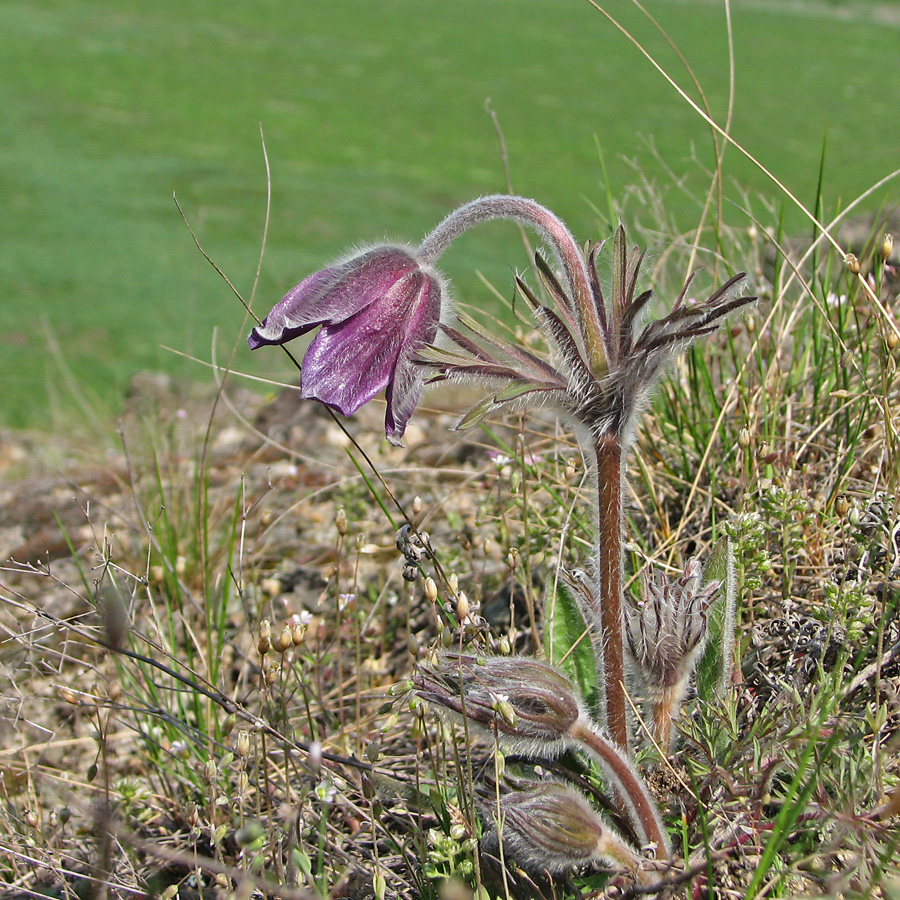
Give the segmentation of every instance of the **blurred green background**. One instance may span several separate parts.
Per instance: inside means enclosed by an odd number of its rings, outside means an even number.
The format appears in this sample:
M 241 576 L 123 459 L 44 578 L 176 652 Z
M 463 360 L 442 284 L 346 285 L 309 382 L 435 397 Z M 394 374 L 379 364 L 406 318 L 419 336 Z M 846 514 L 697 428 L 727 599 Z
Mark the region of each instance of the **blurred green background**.
M 585 0 L 247 0 L 238 4 L 207 0 L 4 0 L 0 7 L 0 315 L 1 425 L 53 427 L 49 397 L 65 408 L 74 382 L 101 414 L 113 412 L 133 372 L 148 368 L 207 378 L 207 370 L 162 348 L 162 344 L 208 360 L 216 327 L 221 360 L 246 333 L 243 310 L 226 285 L 199 254 L 171 199 L 177 196 L 203 247 L 243 293 L 251 291 L 266 217 L 266 178 L 260 135 L 263 129 L 272 175 L 271 223 L 255 307 L 261 316 L 296 281 L 353 245 L 385 238 L 416 241 L 456 204 L 506 188 L 495 129 L 484 107 L 488 98 L 505 131 L 514 189 L 557 210 L 581 239 L 603 236 L 607 188 L 616 196 L 641 176 L 662 184 L 713 161 L 709 130 L 629 43 Z M 813 204 L 826 128 L 825 200 L 832 212 L 900 164 L 900 118 L 896 113 L 900 25 L 896 4 L 804 2 L 779 5 L 744 0 L 733 8 L 737 77 L 733 134 L 808 204 Z M 724 6 L 710 0 L 648 0 L 647 6 L 695 68 L 718 118 L 724 119 L 728 84 Z M 445 259 L 458 295 L 476 302 L 489 295 L 474 273 L 479 269 L 507 291 L 511 269 L 526 262 L 515 228 L 493 224 L 465 237 Z M 630 1 L 605 3 L 686 86 L 689 81 L 671 49 Z M 731 150 L 725 164 L 730 183 L 771 198 L 777 194 L 763 176 Z M 292 377 L 280 352 L 249 354 L 240 343 L 235 367 Z M 688 195 L 671 192 L 672 211 L 689 229 L 699 213 Z M 788 228 L 806 230 L 802 216 L 787 209 Z

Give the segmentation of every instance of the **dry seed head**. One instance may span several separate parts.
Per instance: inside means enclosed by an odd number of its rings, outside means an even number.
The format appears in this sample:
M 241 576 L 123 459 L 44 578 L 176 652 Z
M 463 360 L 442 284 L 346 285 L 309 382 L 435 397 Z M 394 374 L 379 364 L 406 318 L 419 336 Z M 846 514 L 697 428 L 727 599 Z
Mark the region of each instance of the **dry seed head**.
M 218 772 L 216 764 L 212 757 L 209 756 L 204 766 L 204 778 L 211 784 L 215 782 L 217 778 Z
M 451 595 L 456 595 L 458 591 L 458 577 L 455 573 L 451 573 L 448 578 L 448 584 Z
M 260 635 L 257 648 L 261 656 L 265 656 L 269 651 L 271 644 L 271 624 L 269 619 L 263 619 L 260 624 Z
M 303 643 L 306 631 L 306 626 L 298 622 L 293 624 L 291 627 L 292 642 L 296 647 Z
M 518 567 L 519 559 L 519 552 L 516 547 L 512 547 L 507 554 L 507 565 L 510 571 L 514 571 Z
M 335 520 L 336 528 L 339 535 L 343 537 L 348 533 L 348 522 L 345 510 L 342 506 L 336 511 Z
M 424 581 L 424 591 L 426 599 L 432 604 L 436 602 L 438 595 L 438 589 L 435 581 L 431 576 L 427 576 Z
M 242 759 L 246 758 L 250 750 L 250 736 L 248 731 L 241 731 L 238 735 L 236 745 L 236 754 Z
M 834 506 L 835 512 L 840 518 L 844 518 L 847 514 L 850 508 L 849 500 L 843 495 L 841 495 L 836 498 Z
M 861 270 L 861 266 L 857 256 L 853 253 L 847 253 L 845 256 L 844 261 L 849 271 L 853 274 L 859 274 Z
M 745 427 L 740 429 L 738 436 L 738 444 L 741 449 L 747 449 L 751 442 L 751 434 L 748 428 Z
M 290 625 L 285 625 L 277 639 L 273 642 L 273 646 L 276 652 L 283 654 L 290 648 L 293 646 L 293 633 Z
M 79 698 L 77 696 L 72 690 L 66 687 L 58 687 L 57 692 L 58 696 L 66 703 L 76 706 L 80 704 Z
M 464 621 L 468 618 L 470 610 L 470 605 L 467 596 L 464 592 L 459 592 L 457 596 L 456 609 L 456 614 L 460 621 Z
M 895 331 L 891 329 L 887 331 L 885 338 L 885 343 L 888 349 L 893 352 L 900 344 L 900 339 Z
M 418 517 L 421 513 L 424 507 L 424 503 L 422 499 L 419 495 L 416 495 L 413 500 L 412 505 L 412 515 L 414 519 Z
M 274 664 L 265 670 L 265 682 L 268 687 L 274 685 L 278 678 L 280 667 L 276 664 Z
M 881 250 L 881 257 L 884 262 L 888 261 L 893 251 L 893 246 L 894 242 L 893 235 L 889 233 L 884 235 L 880 250 Z

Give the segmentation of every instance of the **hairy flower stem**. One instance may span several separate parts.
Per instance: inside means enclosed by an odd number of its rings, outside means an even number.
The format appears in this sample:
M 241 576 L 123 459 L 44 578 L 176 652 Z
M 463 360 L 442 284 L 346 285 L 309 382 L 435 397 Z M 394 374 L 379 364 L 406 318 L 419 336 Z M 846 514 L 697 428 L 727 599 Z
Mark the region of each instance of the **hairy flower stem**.
M 616 794 L 616 798 L 643 843 L 653 844 L 656 858 L 667 861 L 670 857 L 669 845 L 663 823 L 655 803 L 641 778 L 625 754 L 602 734 L 586 718 L 581 717 L 569 727 L 568 736 L 596 759 L 604 771 Z
M 654 737 L 663 753 L 668 751 L 672 738 L 672 724 L 677 719 L 685 693 L 685 688 L 683 684 L 676 684 L 663 690 L 660 697 L 652 703 L 652 725 Z
M 497 219 L 516 221 L 531 228 L 546 242 L 562 269 L 575 308 L 563 310 L 567 319 L 573 316 L 578 320 L 583 349 L 588 359 L 601 371 L 607 368 L 606 343 L 592 311 L 594 302 L 591 284 L 591 275 L 584 255 L 568 228 L 554 213 L 532 200 L 510 195 L 489 195 L 473 200 L 446 216 L 426 238 L 417 250 L 417 256 L 423 264 L 432 266 L 455 239 L 475 225 Z
M 622 500 L 624 451 L 618 434 L 608 434 L 601 437 L 594 448 L 597 480 L 597 543 L 595 564 L 599 595 L 596 599 L 599 604 L 598 613 L 602 631 L 603 663 L 603 682 L 606 712 L 606 725 L 613 740 L 624 752 L 628 753 L 628 724 L 626 711 L 623 630 L 623 514 Z
M 573 293 L 588 298 L 590 291 L 590 278 L 583 254 L 565 224 L 549 210 L 532 200 L 509 195 L 490 195 L 473 200 L 446 216 L 426 238 L 417 250 L 417 256 L 424 264 L 433 265 L 453 241 L 463 233 L 475 225 L 495 219 L 506 219 L 520 222 L 534 229 L 557 254 Z

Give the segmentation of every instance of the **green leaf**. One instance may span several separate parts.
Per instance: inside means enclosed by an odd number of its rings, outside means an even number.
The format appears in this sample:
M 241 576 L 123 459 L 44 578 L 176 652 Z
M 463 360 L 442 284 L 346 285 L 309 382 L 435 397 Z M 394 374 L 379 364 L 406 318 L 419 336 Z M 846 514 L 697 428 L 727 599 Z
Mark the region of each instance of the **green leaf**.
M 482 421 L 496 409 L 497 405 L 494 401 L 494 397 L 487 397 L 479 402 L 466 413 L 456 426 L 456 430 L 463 431 L 470 429 Z
M 730 538 L 726 536 L 720 539 L 714 547 L 704 572 L 702 581 L 704 585 L 717 580 L 720 584 L 717 596 L 708 613 L 708 623 L 709 637 L 696 670 L 697 692 L 702 701 L 711 702 L 723 696 L 731 677 L 734 640 L 736 599 L 736 583 L 734 546 Z
M 595 709 L 598 696 L 598 669 L 590 634 L 578 604 L 569 589 L 562 581 L 554 580 L 550 585 L 548 601 L 545 605 L 547 612 L 545 632 L 545 650 L 548 660 L 570 677 L 590 710 Z

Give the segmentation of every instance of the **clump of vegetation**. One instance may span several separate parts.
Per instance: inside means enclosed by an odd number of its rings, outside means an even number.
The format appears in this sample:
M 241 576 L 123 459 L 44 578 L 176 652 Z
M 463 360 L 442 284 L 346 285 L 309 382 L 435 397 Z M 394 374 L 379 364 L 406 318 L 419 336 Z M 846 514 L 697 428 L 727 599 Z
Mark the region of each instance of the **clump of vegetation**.
M 322 325 L 304 360 L 302 395 L 357 417 L 351 425 L 289 389 L 262 408 L 222 379 L 210 400 L 165 398 L 150 425 L 125 422 L 120 452 L 103 463 L 8 488 L 16 519 L 4 522 L 4 766 L 0 880 L 24 895 L 368 897 L 555 897 L 678 892 L 684 896 L 883 895 L 896 883 L 900 662 L 896 437 L 897 273 L 892 241 L 878 230 L 851 255 L 819 219 L 808 251 L 797 257 L 762 219 L 734 228 L 720 212 L 689 244 L 654 221 L 660 264 L 650 268 L 617 226 L 606 251 L 580 248 L 555 216 L 533 202 L 503 194 L 461 207 L 417 248 L 375 248 L 309 276 L 252 331 L 251 346 L 283 342 Z M 551 252 L 521 277 L 505 327 L 463 310 L 452 320 L 436 259 L 460 230 L 498 216 L 534 226 Z M 465 384 L 446 406 L 467 414 L 421 406 L 426 379 Z M 658 295 L 679 297 L 664 316 L 638 328 L 638 315 L 653 304 L 640 272 Z M 759 296 L 759 314 L 721 322 L 748 300 L 744 271 Z M 386 388 L 383 427 L 367 402 Z M 651 400 L 660 367 L 684 350 Z M 718 170 L 700 220 L 716 209 Z M 444 436 L 454 421 L 470 429 L 462 440 Z M 708 265 L 682 289 L 700 253 Z M 469 381 L 491 390 L 465 394 Z

